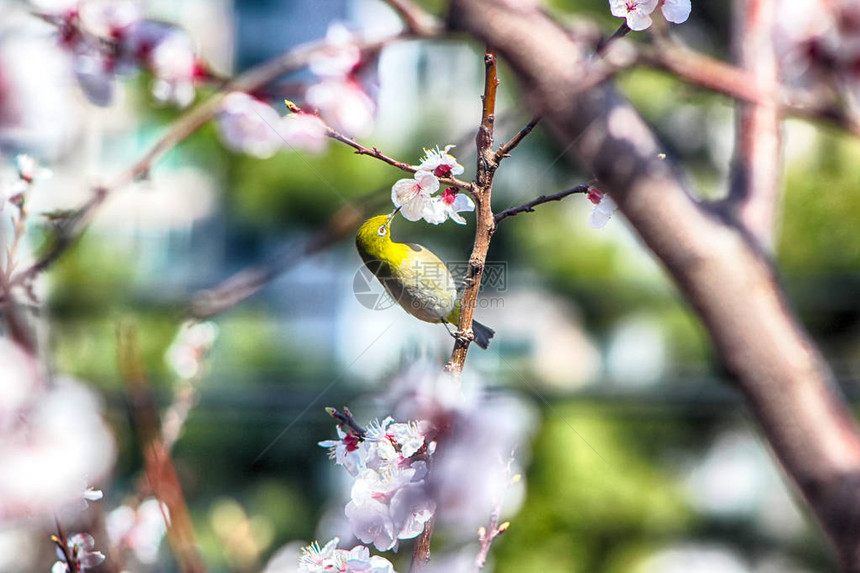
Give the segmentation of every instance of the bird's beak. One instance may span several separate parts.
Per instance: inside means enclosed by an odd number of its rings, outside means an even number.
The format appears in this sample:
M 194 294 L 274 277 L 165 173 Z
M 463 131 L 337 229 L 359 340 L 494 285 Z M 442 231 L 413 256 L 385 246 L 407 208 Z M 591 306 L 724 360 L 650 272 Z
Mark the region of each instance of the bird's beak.
M 397 207 L 388 217 L 388 224 L 390 224 L 395 215 L 401 210 L 401 207 Z

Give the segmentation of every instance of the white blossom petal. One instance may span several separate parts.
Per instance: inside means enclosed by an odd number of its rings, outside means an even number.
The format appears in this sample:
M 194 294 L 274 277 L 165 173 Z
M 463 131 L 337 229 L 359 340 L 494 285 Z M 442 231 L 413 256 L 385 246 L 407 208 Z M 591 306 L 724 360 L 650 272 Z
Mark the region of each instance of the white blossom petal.
M 673 23 L 679 24 L 685 22 L 688 18 L 691 12 L 691 4 L 690 0 L 664 0 L 661 10 L 666 20 Z
M 605 193 L 600 201 L 593 210 L 588 224 L 593 228 L 603 228 L 607 223 L 618 207 L 614 200 Z

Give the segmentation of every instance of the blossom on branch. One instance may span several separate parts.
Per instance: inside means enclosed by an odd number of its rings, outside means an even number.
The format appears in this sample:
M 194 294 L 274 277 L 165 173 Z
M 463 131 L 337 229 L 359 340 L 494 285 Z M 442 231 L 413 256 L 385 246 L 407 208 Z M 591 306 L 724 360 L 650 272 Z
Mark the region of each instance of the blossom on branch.
M 361 53 L 355 42 L 355 37 L 345 26 L 339 23 L 335 23 L 328 28 L 326 36 L 326 45 L 323 50 L 312 54 L 309 61 L 309 68 L 315 75 L 325 78 L 342 78 L 356 72 L 361 60 Z
M 66 543 L 66 550 L 72 557 L 76 563 L 74 572 L 70 571 L 69 563 L 66 562 L 66 554 L 62 548 L 58 547 L 57 552 L 59 560 L 55 562 L 51 569 L 51 573 L 83 573 L 87 569 L 95 567 L 101 564 L 105 559 L 105 555 L 99 551 L 95 551 L 95 540 L 91 535 L 84 533 L 78 533 L 70 537 Z M 55 542 L 59 543 L 59 541 L 55 539 Z
M 688 18 L 691 12 L 691 4 L 690 0 L 663 0 L 661 11 L 665 19 L 670 22 L 678 24 L 685 22 Z
M 266 159 L 273 156 L 283 144 L 280 136 L 276 130 L 281 118 L 273 107 L 245 93 L 233 91 L 224 98 L 217 119 L 219 134 L 225 146 L 234 151 L 247 154 L 262 159 Z
M 321 548 L 316 541 L 303 549 L 299 561 L 298 573 L 396 573 L 391 562 L 381 556 L 371 556 L 368 548 L 360 544 L 350 550 L 336 549 L 340 539 L 336 537 Z
M 341 24 L 335 24 L 329 27 L 326 37 L 326 45 L 322 50 L 313 54 L 309 63 L 310 70 L 322 80 L 309 87 L 306 94 L 307 103 L 317 110 L 322 118 L 335 129 L 352 137 L 365 137 L 371 132 L 375 121 L 376 103 L 368 94 L 359 77 L 359 72 L 365 63 L 361 58 L 362 54 L 356 43 L 355 37 Z
M 691 11 L 691 0 L 609 0 L 610 10 L 613 16 L 625 18 L 628 27 L 633 31 L 643 31 L 652 25 L 651 13 L 657 8 L 659 2 L 663 16 L 667 21 L 678 24 L 686 21 Z
M 321 446 L 329 448 L 331 456 L 355 478 L 351 488 L 350 499 L 344 510 L 354 533 L 362 542 L 375 545 L 380 551 L 396 548 L 400 540 L 414 538 L 423 531 L 425 523 L 433 516 L 435 505 L 426 488 L 427 465 L 425 460 L 435 451 L 435 442 L 427 443 L 421 424 L 417 422 L 396 423 L 389 417 L 381 422 L 373 422 L 361 435 L 354 429 L 342 424 L 337 427 L 340 440 L 320 442 Z
M 449 152 L 454 146 L 448 145 L 443 149 L 425 150 L 425 155 L 421 160 L 413 179 L 402 179 L 397 181 L 392 188 L 392 200 L 395 206 L 399 208 L 407 220 L 416 221 L 423 219 L 432 224 L 441 224 L 450 218 L 460 225 L 465 224 L 466 220 L 457 213 L 474 211 L 475 205 L 471 198 L 452 187 L 446 188 L 439 196 L 435 195 L 440 185 L 438 178 L 447 178 L 462 174 L 465 170 Z
M 291 113 L 280 120 L 279 130 L 284 144 L 291 150 L 299 150 L 311 153 L 319 153 L 325 150 L 327 145 L 327 126 L 318 116 L 307 113 Z
M 400 179 L 392 186 L 392 201 L 407 220 L 417 221 L 424 217 L 431 202 L 431 196 L 438 191 L 440 185 L 438 180 L 432 173 L 425 171 L 419 171 L 410 179 Z
M 656 9 L 658 0 L 609 0 L 610 10 L 613 16 L 625 18 L 628 27 L 634 31 L 641 31 L 646 29 L 651 26 L 652 21 L 650 14 Z
M 376 105 L 357 80 L 353 78 L 344 79 L 327 79 L 310 87 L 307 91 L 306 98 L 308 103 L 314 108 L 318 110 L 323 119 L 337 130 L 353 137 L 366 137 L 373 129 Z
M 458 163 L 456 159 L 447 152 L 456 146 L 448 144 L 443 150 L 439 150 L 438 146 L 433 150 L 429 150 L 425 149 L 425 155 L 419 166 L 419 170 L 431 172 L 437 177 L 448 177 L 460 175 L 464 172 L 463 166 Z
M 424 219 L 433 224 L 441 224 L 450 217 L 452 220 L 461 225 L 466 225 L 466 220 L 457 213 L 475 211 L 475 204 L 467 194 L 459 193 L 453 188 L 446 188 L 440 196 L 432 197 L 430 202 L 425 210 Z

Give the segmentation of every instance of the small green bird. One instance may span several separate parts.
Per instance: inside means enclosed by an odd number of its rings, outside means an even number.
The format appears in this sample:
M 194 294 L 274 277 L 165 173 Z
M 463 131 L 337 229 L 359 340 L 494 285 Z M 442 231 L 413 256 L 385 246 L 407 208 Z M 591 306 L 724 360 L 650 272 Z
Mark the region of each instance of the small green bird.
M 427 322 L 458 325 L 460 317 L 460 305 L 452 275 L 443 262 L 427 248 L 419 245 L 393 242 L 390 236 L 390 226 L 395 212 L 390 215 L 376 216 L 366 221 L 360 228 L 356 237 L 356 245 L 359 253 L 368 268 L 377 278 L 391 297 L 407 312 L 419 319 Z M 474 320 L 472 328 L 476 343 L 485 350 L 494 334 L 493 330 Z

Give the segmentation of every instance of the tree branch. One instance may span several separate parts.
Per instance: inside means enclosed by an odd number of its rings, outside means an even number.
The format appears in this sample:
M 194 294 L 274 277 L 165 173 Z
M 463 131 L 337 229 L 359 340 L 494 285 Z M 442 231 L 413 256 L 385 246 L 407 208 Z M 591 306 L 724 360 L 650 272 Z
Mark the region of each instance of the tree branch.
M 442 28 L 441 24 L 438 19 L 410 0 L 385 0 L 385 3 L 389 5 L 401 18 L 404 22 L 408 31 L 413 34 L 420 37 L 430 37 L 438 35 Z
M 559 201 L 573 194 L 587 194 L 594 182 L 578 185 L 572 188 L 550 195 L 541 195 L 534 199 L 528 202 L 518 206 L 510 208 L 495 214 L 494 218 L 496 225 L 506 218 L 511 217 L 524 212 L 533 212 L 536 206 L 553 201 Z
M 326 48 L 326 41 L 315 41 L 301 46 L 247 71 L 225 86 L 224 91 L 205 101 L 177 120 L 157 142 L 138 160 L 107 183 L 95 187 L 93 196 L 80 207 L 58 227 L 57 235 L 47 249 L 33 265 L 17 273 L 10 282 L 10 286 L 22 285 L 53 264 L 85 231 L 98 209 L 112 193 L 136 180 L 147 177 L 154 164 L 167 152 L 202 127 L 216 115 L 225 96 L 232 91 L 255 92 L 277 78 L 306 66 L 312 55 Z M 363 51 L 374 52 L 393 42 L 411 38 L 413 34 L 403 34 L 379 40 L 358 42 L 358 47 Z
M 534 113 L 543 117 L 549 130 L 598 178 L 646 244 L 656 254 L 702 320 L 721 359 L 746 398 L 781 464 L 802 494 L 835 547 L 845 572 L 860 572 L 860 545 L 855 528 L 860 521 L 860 438 L 853 416 L 837 391 L 831 371 L 791 311 L 771 262 L 750 236 L 712 208 L 696 201 L 672 165 L 658 157 L 662 150 L 649 128 L 632 108 L 606 83 L 583 95 L 576 90 L 583 68 L 587 63 L 586 50 L 536 6 L 486 0 L 453 0 L 448 25 L 456 26 L 495 46 L 518 78 Z
M 498 83 L 497 72 L 497 59 L 494 51 L 488 47 L 485 53 L 485 82 L 480 126 L 476 138 L 477 158 L 476 179 L 472 186 L 472 193 L 476 206 L 476 232 L 465 283 L 465 288 L 459 302 L 460 308 L 460 318 L 457 335 L 450 359 L 446 366 L 447 370 L 457 376 L 462 372 L 469 346 L 473 338 L 472 325 L 474 312 L 490 241 L 496 228 L 491 205 L 492 184 L 495 171 L 498 166 L 493 148 L 494 136 L 495 108 Z
M 779 108 L 774 101 L 759 103 L 738 102 L 737 131 L 728 206 L 740 222 L 759 242 L 764 249 L 771 251 L 773 247 L 773 237 L 780 192 L 781 132 Z M 736 7 L 735 43 L 742 67 L 755 78 L 756 86 L 766 92 L 773 92 L 779 84 L 776 56 L 772 39 L 776 8 L 773 0 L 737 0 Z
M 418 166 L 414 166 L 407 163 L 396 160 L 384 154 L 376 147 L 369 148 L 342 134 L 328 126 L 326 135 L 331 138 L 354 148 L 357 155 L 364 155 L 372 157 L 384 162 L 406 172 L 415 173 L 419 170 Z M 461 190 L 472 191 L 472 185 L 454 177 L 436 177 L 441 183 L 450 187 L 454 187 Z
M 159 501 L 167 507 L 165 518 L 168 539 L 180 569 L 184 573 L 206 573 L 206 568 L 198 549 L 192 522 L 177 473 L 161 434 L 157 411 L 141 353 L 136 330 L 128 325 L 120 325 L 117 334 L 119 367 L 128 393 L 134 425 L 143 445 L 146 478 L 153 493 Z
M 836 102 L 825 101 L 799 90 L 782 87 L 777 85 L 761 86 L 754 75 L 746 70 L 699 53 L 675 42 L 659 41 L 653 47 L 641 47 L 636 60 L 643 65 L 669 72 L 689 83 L 747 102 L 759 104 L 777 104 L 783 114 L 806 119 L 823 121 L 860 137 L 860 118 L 852 115 Z
M 510 152 L 520 144 L 525 137 L 529 135 L 534 128 L 540 121 L 540 117 L 535 117 L 512 138 L 511 140 L 499 147 L 494 157 L 494 161 L 498 164 L 505 158 L 510 156 Z

